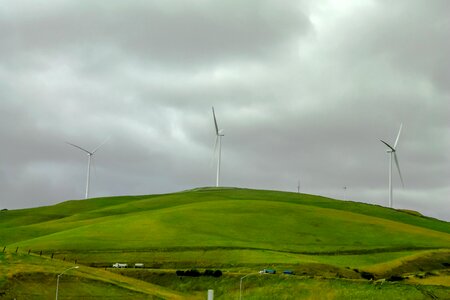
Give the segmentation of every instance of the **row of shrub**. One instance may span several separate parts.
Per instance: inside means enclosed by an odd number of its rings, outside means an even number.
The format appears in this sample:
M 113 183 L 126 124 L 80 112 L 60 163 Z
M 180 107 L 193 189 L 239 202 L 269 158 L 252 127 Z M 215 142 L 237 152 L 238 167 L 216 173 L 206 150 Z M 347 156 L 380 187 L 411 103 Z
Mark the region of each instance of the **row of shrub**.
M 190 269 L 192 270 L 187 270 L 185 271 L 181 270 L 177 270 L 176 273 L 177 276 L 185 276 L 196 277 L 205 276 L 218 277 L 222 276 L 222 271 L 220 270 L 206 270 L 202 273 L 199 271 L 195 269 Z

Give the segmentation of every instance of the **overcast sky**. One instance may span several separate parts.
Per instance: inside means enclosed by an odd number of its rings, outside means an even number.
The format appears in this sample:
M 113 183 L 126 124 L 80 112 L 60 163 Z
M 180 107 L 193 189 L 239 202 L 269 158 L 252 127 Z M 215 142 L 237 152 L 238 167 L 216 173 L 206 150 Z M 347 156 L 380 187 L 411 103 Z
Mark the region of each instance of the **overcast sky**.
M 393 144 L 400 125 L 404 124 L 397 151 L 405 186 L 402 190 L 398 174 L 394 168 L 394 207 L 416 210 L 433 217 L 450 220 L 450 5 L 450 1 L 402 0 L 282 1 L 278 0 L 248 1 L 167 0 L 155 1 L 39 1 L 8 0 L 0 2 L 0 208 L 10 209 L 54 204 L 66 200 L 84 198 L 88 155 L 64 142 L 71 142 L 91 151 L 110 136 L 109 141 L 95 154 L 91 180 L 91 196 L 166 193 L 215 184 L 215 164 L 213 158 L 215 135 L 211 106 L 215 107 L 219 127 L 224 129 L 222 160 L 222 186 L 296 191 L 298 179 L 303 192 L 388 206 L 388 155 L 381 139 Z

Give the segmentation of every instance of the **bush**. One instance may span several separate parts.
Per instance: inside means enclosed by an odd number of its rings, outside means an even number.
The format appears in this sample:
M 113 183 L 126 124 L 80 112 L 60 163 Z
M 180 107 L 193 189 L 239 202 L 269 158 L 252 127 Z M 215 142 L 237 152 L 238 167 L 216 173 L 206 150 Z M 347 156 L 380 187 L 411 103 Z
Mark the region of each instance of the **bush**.
M 188 270 L 184 272 L 185 276 L 198 277 L 201 275 L 199 271 L 195 269 L 191 269 L 193 270 Z
M 389 281 L 401 281 L 405 278 L 399 275 L 393 275 L 391 276 L 386 280 Z
M 177 276 L 184 276 L 197 277 L 201 276 L 201 275 L 205 276 L 209 276 L 218 277 L 222 276 L 222 271 L 220 270 L 214 270 L 216 271 L 210 270 L 206 270 L 202 273 L 195 269 L 190 269 L 192 270 L 181 271 L 183 270 L 177 270 L 176 273 Z
M 369 272 L 362 271 L 360 274 L 362 278 L 369 280 L 374 280 L 374 274 L 373 274 Z

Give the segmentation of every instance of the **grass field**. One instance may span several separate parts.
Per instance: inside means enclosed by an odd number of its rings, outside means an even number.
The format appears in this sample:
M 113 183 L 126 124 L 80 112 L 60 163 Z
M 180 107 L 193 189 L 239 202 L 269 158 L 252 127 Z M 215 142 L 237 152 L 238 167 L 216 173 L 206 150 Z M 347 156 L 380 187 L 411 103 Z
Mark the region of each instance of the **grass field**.
M 431 286 L 421 285 L 418 289 L 417 285 L 386 282 L 382 284 L 361 280 L 335 279 L 317 277 L 313 278 L 298 276 L 274 275 L 252 275 L 243 280 L 243 299 L 250 299 L 400 299 L 428 299 L 431 293 L 437 299 L 446 299 L 449 289 L 442 286 Z M 207 278 L 178 278 L 173 274 L 162 275 L 157 273 L 143 275 L 135 274 L 138 278 L 159 284 L 180 292 L 191 293 L 200 299 L 204 299 L 206 290 L 210 288 L 215 290 L 216 299 L 239 299 L 239 286 L 240 275 L 232 274 L 221 279 Z
M 56 276 L 69 268 L 76 266 L 75 264 L 54 259 L 54 260 L 45 257 L 41 257 L 34 255 L 10 253 L 0 253 L 1 270 L 0 287 L 0 298 L 5 296 L 5 299 L 51 299 L 55 296 L 56 288 Z M 183 294 L 174 292 L 160 286 L 112 273 L 101 269 L 91 268 L 80 265 L 78 269 L 71 270 L 63 275 L 60 280 L 60 285 L 61 299 L 65 299 L 74 297 L 88 299 L 100 296 L 106 299 L 124 297 L 130 299 L 185 299 Z
M 107 271 L 100 269 L 81 266 L 81 269 L 71 270 L 61 277 L 59 299 L 205 299 L 207 289 L 214 289 L 216 299 L 237 299 L 239 295 L 239 281 L 242 276 L 249 273 L 252 269 L 245 269 L 224 271 L 224 275 L 220 278 L 208 277 L 178 277 L 173 270 L 118 269 Z M 438 274 L 422 279 L 412 278 L 409 283 L 389 282 L 376 282 L 359 279 L 352 280 L 320 275 L 312 276 L 264 275 L 254 274 L 245 278 L 243 286 L 243 299 L 446 299 L 450 289 L 443 280 L 448 279 L 448 273 L 442 276 Z M 8 254 L 1 253 L 0 258 L 3 276 L 0 281 L 0 299 L 53 299 L 55 294 L 56 275 L 75 264 L 27 254 Z
M 283 192 L 226 188 L 202 188 L 183 192 L 160 195 L 116 197 L 68 201 L 52 206 L 0 212 L 0 246 L 6 247 L 5 253 L 0 253 L 0 291 L 37 290 L 39 295 L 47 295 L 37 287 L 32 287 L 34 282 L 53 284 L 56 274 L 75 261 L 84 267 L 74 276 L 68 276 L 66 286 L 79 286 L 85 295 L 132 298 L 147 297 L 204 297 L 200 290 L 206 291 L 208 282 L 215 286 L 223 299 L 236 297 L 236 278 L 243 274 L 254 272 L 263 268 L 292 269 L 300 276 L 285 277 L 281 276 L 248 278 L 250 285 L 246 299 L 268 299 L 286 288 L 308 299 L 340 299 L 355 293 L 361 298 L 378 299 L 372 295 L 384 295 L 384 299 L 393 299 L 408 292 L 412 299 L 419 299 L 429 292 L 436 296 L 449 291 L 445 283 L 448 278 L 447 270 L 450 262 L 450 224 L 414 213 L 354 202 L 336 200 L 317 196 Z M 133 279 L 133 283 L 117 283 L 131 278 L 103 269 L 115 262 L 145 263 L 146 267 L 160 271 L 157 276 L 148 276 L 148 282 Z M 359 280 L 361 271 L 374 273 L 375 279 L 397 275 L 437 272 L 435 276 L 410 277 L 409 284 L 387 284 L 381 287 Z M 218 281 L 210 278 L 184 278 L 183 284 L 173 275 L 176 268 L 221 269 L 228 274 Z M 279 299 L 288 299 L 291 294 L 287 293 Z M 89 270 L 86 276 L 81 276 L 82 270 Z M 112 280 L 109 276 L 119 276 L 120 280 Z M 422 289 L 417 289 L 414 284 L 422 285 Z M 166 287 L 152 286 L 149 282 Z M 131 271 L 126 276 L 135 277 Z M 135 289 L 140 284 L 146 285 Z

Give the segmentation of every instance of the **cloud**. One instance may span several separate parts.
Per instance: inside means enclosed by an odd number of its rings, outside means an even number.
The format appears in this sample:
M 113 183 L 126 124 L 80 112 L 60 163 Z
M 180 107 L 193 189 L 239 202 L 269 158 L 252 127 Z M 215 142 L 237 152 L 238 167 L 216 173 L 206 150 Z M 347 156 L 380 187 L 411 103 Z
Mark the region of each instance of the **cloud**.
M 64 56 L 78 55 L 87 58 L 88 63 L 92 57 L 102 61 L 97 52 L 112 56 L 126 55 L 128 59 L 140 64 L 147 63 L 166 67 L 170 65 L 175 68 L 198 66 L 225 61 L 252 60 L 270 57 L 281 47 L 291 40 L 307 32 L 310 26 L 308 19 L 296 4 L 288 1 L 277 3 L 270 1 L 229 1 L 222 3 L 215 3 L 207 1 L 176 1 L 168 3 L 164 1 L 155 1 L 149 2 L 137 1 L 108 3 L 97 1 L 65 1 L 42 6 L 35 3 L 20 2 L 11 8 L 8 16 L 3 19 L 3 34 L 7 39 L 0 51 L 5 55 L 18 55 L 17 48 L 20 48 L 19 54 L 26 56 L 33 50 L 35 56 L 43 55 Z M 108 65 L 109 59 L 102 62 Z
M 0 188 L 3 194 L 0 205 L 10 208 L 44 205 L 83 197 L 87 163 L 86 155 L 67 145 L 66 140 L 91 150 L 111 135 L 111 140 L 96 154 L 91 186 L 92 196 L 159 193 L 215 184 L 215 167 L 210 162 L 215 138 L 210 106 L 215 106 L 219 124 L 224 128 L 222 178 L 223 185 L 296 191 L 298 179 L 304 192 L 386 205 L 388 157 L 379 139 L 393 142 L 400 123 L 404 124 L 398 152 L 406 187 L 403 191 L 394 175 L 394 198 L 399 207 L 415 209 L 447 220 L 450 216 L 438 209 L 447 202 L 450 156 L 448 86 L 447 36 L 449 32 L 447 0 L 424 4 L 420 1 L 301 1 L 228 1 L 223 3 L 195 0 L 190 1 L 131 1 L 114 3 L 95 1 L 49 1 L 44 4 L 31 1 L 15 1 L 0 7 L 0 31 L 3 41 L 0 45 L 0 137 L 4 143 L 0 150 Z

